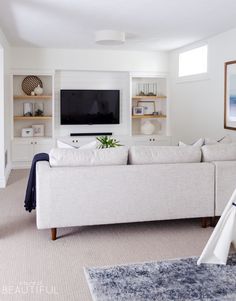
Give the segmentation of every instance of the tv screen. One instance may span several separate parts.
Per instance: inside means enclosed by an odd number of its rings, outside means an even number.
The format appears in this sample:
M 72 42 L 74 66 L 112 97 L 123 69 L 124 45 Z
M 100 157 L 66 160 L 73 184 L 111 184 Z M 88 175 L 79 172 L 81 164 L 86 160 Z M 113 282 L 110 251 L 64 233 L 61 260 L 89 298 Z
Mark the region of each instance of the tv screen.
M 120 105 L 120 90 L 61 90 L 61 125 L 90 124 L 119 124 L 120 115 L 119 111 Z

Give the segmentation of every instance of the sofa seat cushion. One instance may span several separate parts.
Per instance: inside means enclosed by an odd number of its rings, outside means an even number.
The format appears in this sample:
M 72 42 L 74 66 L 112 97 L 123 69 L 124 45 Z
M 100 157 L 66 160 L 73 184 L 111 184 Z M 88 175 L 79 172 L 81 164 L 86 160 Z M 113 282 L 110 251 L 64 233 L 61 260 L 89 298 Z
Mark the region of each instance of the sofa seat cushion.
M 61 149 L 55 148 L 51 150 L 49 155 L 50 161 L 50 165 L 59 167 L 66 166 L 88 166 L 111 165 L 126 165 L 128 160 L 128 149 L 125 147 L 116 147 L 118 148 L 96 149 Z
M 220 144 L 219 142 L 218 144 L 208 145 L 203 146 L 202 149 L 202 153 L 203 157 L 202 158 L 204 162 L 221 161 L 229 161 L 236 160 L 236 143 Z
M 201 160 L 201 150 L 199 147 L 189 146 L 182 147 L 174 146 L 132 146 L 129 151 L 129 164 L 154 164 L 177 163 L 199 163 Z

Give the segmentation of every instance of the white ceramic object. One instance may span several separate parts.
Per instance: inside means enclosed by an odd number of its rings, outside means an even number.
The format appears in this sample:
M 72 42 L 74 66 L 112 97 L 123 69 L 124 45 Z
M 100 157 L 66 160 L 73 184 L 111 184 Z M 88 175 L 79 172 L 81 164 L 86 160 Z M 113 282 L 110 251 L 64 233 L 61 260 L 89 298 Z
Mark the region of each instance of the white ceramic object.
M 41 86 L 39 84 L 34 90 L 35 94 L 38 95 L 42 95 L 43 93 L 43 88 L 39 87 Z
M 142 134 L 146 135 L 150 135 L 154 133 L 155 129 L 155 127 L 153 123 L 149 120 L 143 120 L 141 123 L 141 125 L 140 130 Z

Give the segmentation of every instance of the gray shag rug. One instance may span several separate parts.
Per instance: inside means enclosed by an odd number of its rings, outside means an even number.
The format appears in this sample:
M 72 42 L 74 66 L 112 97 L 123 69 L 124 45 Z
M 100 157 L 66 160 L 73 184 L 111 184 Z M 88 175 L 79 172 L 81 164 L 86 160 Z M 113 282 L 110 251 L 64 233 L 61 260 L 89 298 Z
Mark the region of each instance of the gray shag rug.
M 226 266 L 218 265 L 209 265 L 203 264 L 197 267 L 197 257 L 159 262 L 153 262 L 98 268 L 85 268 L 85 274 L 94 301 L 171 301 L 175 300 L 182 301 L 198 300 L 211 301 L 236 300 L 236 255 L 229 256 L 229 258 Z

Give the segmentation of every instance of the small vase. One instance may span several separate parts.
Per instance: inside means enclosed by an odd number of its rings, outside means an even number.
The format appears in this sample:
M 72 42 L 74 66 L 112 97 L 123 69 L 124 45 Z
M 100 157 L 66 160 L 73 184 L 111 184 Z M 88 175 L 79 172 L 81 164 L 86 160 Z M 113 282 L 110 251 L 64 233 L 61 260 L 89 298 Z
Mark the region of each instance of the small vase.
M 34 104 L 34 116 L 43 116 L 44 114 L 44 108 L 43 103 L 38 103 L 38 102 Z
M 31 103 L 24 103 L 23 106 L 23 116 L 29 117 L 33 116 L 33 104 Z
M 141 124 L 140 130 L 142 134 L 146 135 L 150 135 L 154 133 L 155 129 L 155 127 L 153 123 L 149 120 L 145 120 L 143 121 L 142 119 Z
M 42 86 L 41 88 L 39 84 L 34 90 L 35 94 L 38 95 L 42 95 L 43 93 L 43 89 Z

